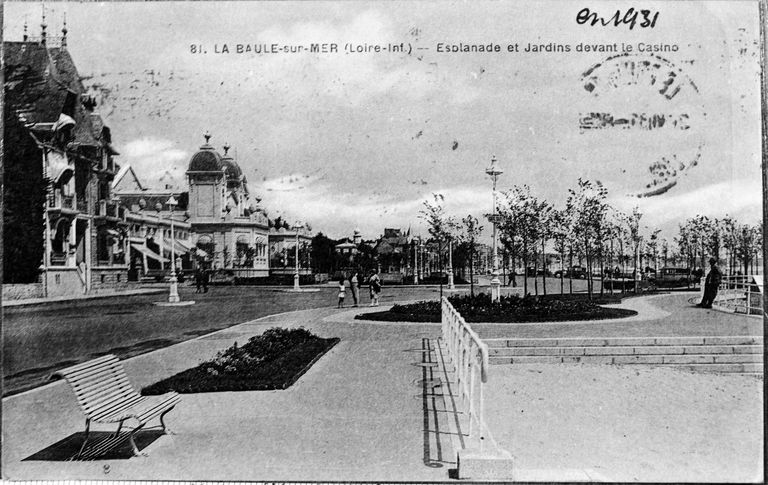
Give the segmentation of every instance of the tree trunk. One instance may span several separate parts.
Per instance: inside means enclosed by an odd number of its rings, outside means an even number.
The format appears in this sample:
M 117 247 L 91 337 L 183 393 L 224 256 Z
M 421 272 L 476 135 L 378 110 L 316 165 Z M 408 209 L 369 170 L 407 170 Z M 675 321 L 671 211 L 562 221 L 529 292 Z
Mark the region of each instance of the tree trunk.
M 470 250 L 470 292 L 471 300 L 475 299 L 474 298 L 474 242 L 472 240 Z
M 541 277 L 541 286 L 543 293 L 544 291 L 544 296 L 547 296 L 547 254 L 544 248 L 546 241 L 544 241 L 544 238 L 541 238 L 541 270 L 542 268 Z
M 527 240 L 523 238 L 523 252 L 524 274 L 524 296 L 528 296 L 528 261 Z
M 573 264 L 573 250 L 572 246 L 569 250 L 569 294 L 573 294 L 573 270 L 572 272 Z

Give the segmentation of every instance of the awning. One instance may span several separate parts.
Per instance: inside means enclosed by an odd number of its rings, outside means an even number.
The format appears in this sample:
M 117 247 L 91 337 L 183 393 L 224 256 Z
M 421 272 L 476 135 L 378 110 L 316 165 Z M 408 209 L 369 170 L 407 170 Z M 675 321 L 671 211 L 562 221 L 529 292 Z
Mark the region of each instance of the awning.
M 184 246 L 178 241 L 174 240 L 174 250 L 175 254 L 179 255 L 188 253 L 189 249 Z M 170 252 L 171 243 L 170 239 L 164 238 L 163 241 L 165 251 Z
M 144 246 L 137 245 L 132 243 L 131 247 L 137 251 L 148 257 L 156 260 L 160 262 L 170 262 L 170 260 L 163 257 L 151 250 Z

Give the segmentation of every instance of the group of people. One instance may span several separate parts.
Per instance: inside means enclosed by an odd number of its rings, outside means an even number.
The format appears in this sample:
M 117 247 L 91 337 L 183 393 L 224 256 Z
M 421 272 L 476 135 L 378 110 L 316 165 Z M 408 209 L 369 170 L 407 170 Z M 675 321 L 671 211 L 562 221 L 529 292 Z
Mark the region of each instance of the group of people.
M 376 271 L 372 271 L 367 281 L 369 286 L 370 300 L 370 306 L 378 306 L 381 292 L 381 279 Z M 358 307 L 360 299 L 359 291 L 360 285 L 360 281 L 359 272 L 353 271 L 350 277 L 348 278 L 350 291 L 352 295 L 354 307 Z M 343 277 L 339 279 L 338 308 L 343 308 L 346 292 L 346 278 Z

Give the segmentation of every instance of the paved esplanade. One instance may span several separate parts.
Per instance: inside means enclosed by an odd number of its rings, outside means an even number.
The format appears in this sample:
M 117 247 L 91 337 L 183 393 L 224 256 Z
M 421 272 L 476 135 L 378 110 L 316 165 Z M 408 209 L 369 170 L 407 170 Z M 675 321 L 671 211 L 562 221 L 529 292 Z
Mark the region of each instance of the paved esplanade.
M 180 405 L 168 415 L 167 422 L 176 435 L 162 436 L 145 448 L 150 457 L 82 462 L 21 461 L 83 428 L 83 418 L 69 387 L 62 382 L 3 399 L 3 477 L 12 479 L 299 480 L 376 480 L 445 481 L 455 464 L 454 435 L 442 416 L 424 403 L 422 349 L 425 339 L 435 339 L 441 330 L 437 324 L 400 324 L 353 321 L 353 310 L 318 309 L 287 313 L 240 325 L 127 360 L 126 371 L 138 387 L 196 365 L 235 341 L 242 342 L 272 326 L 303 326 L 324 337 L 339 337 L 342 341 L 312 367 L 296 384 L 284 391 L 185 394 Z M 762 479 L 762 380 L 753 377 L 709 375 L 640 366 L 567 365 L 492 366 L 487 416 L 495 437 L 515 458 L 517 480 L 565 480 L 572 479 L 712 481 L 727 473 L 730 480 Z M 675 319 L 673 315 L 651 315 L 650 326 Z M 679 295 L 658 298 L 666 313 Z

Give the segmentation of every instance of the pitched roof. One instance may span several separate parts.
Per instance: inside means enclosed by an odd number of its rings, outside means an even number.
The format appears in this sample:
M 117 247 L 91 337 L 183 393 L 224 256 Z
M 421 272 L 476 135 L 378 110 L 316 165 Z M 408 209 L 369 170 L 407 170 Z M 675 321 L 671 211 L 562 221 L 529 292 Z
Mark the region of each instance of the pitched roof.
M 41 123 L 54 123 L 62 112 L 76 120 L 74 132 L 74 143 L 81 145 L 98 146 L 91 117 L 79 99 L 84 90 L 80 77 L 68 52 L 59 48 L 49 48 L 37 42 L 4 42 L 5 82 L 5 99 L 10 109 L 14 110 L 19 118 L 33 130 Z M 49 131 L 50 127 L 41 125 L 36 128 L 41 131 Z

